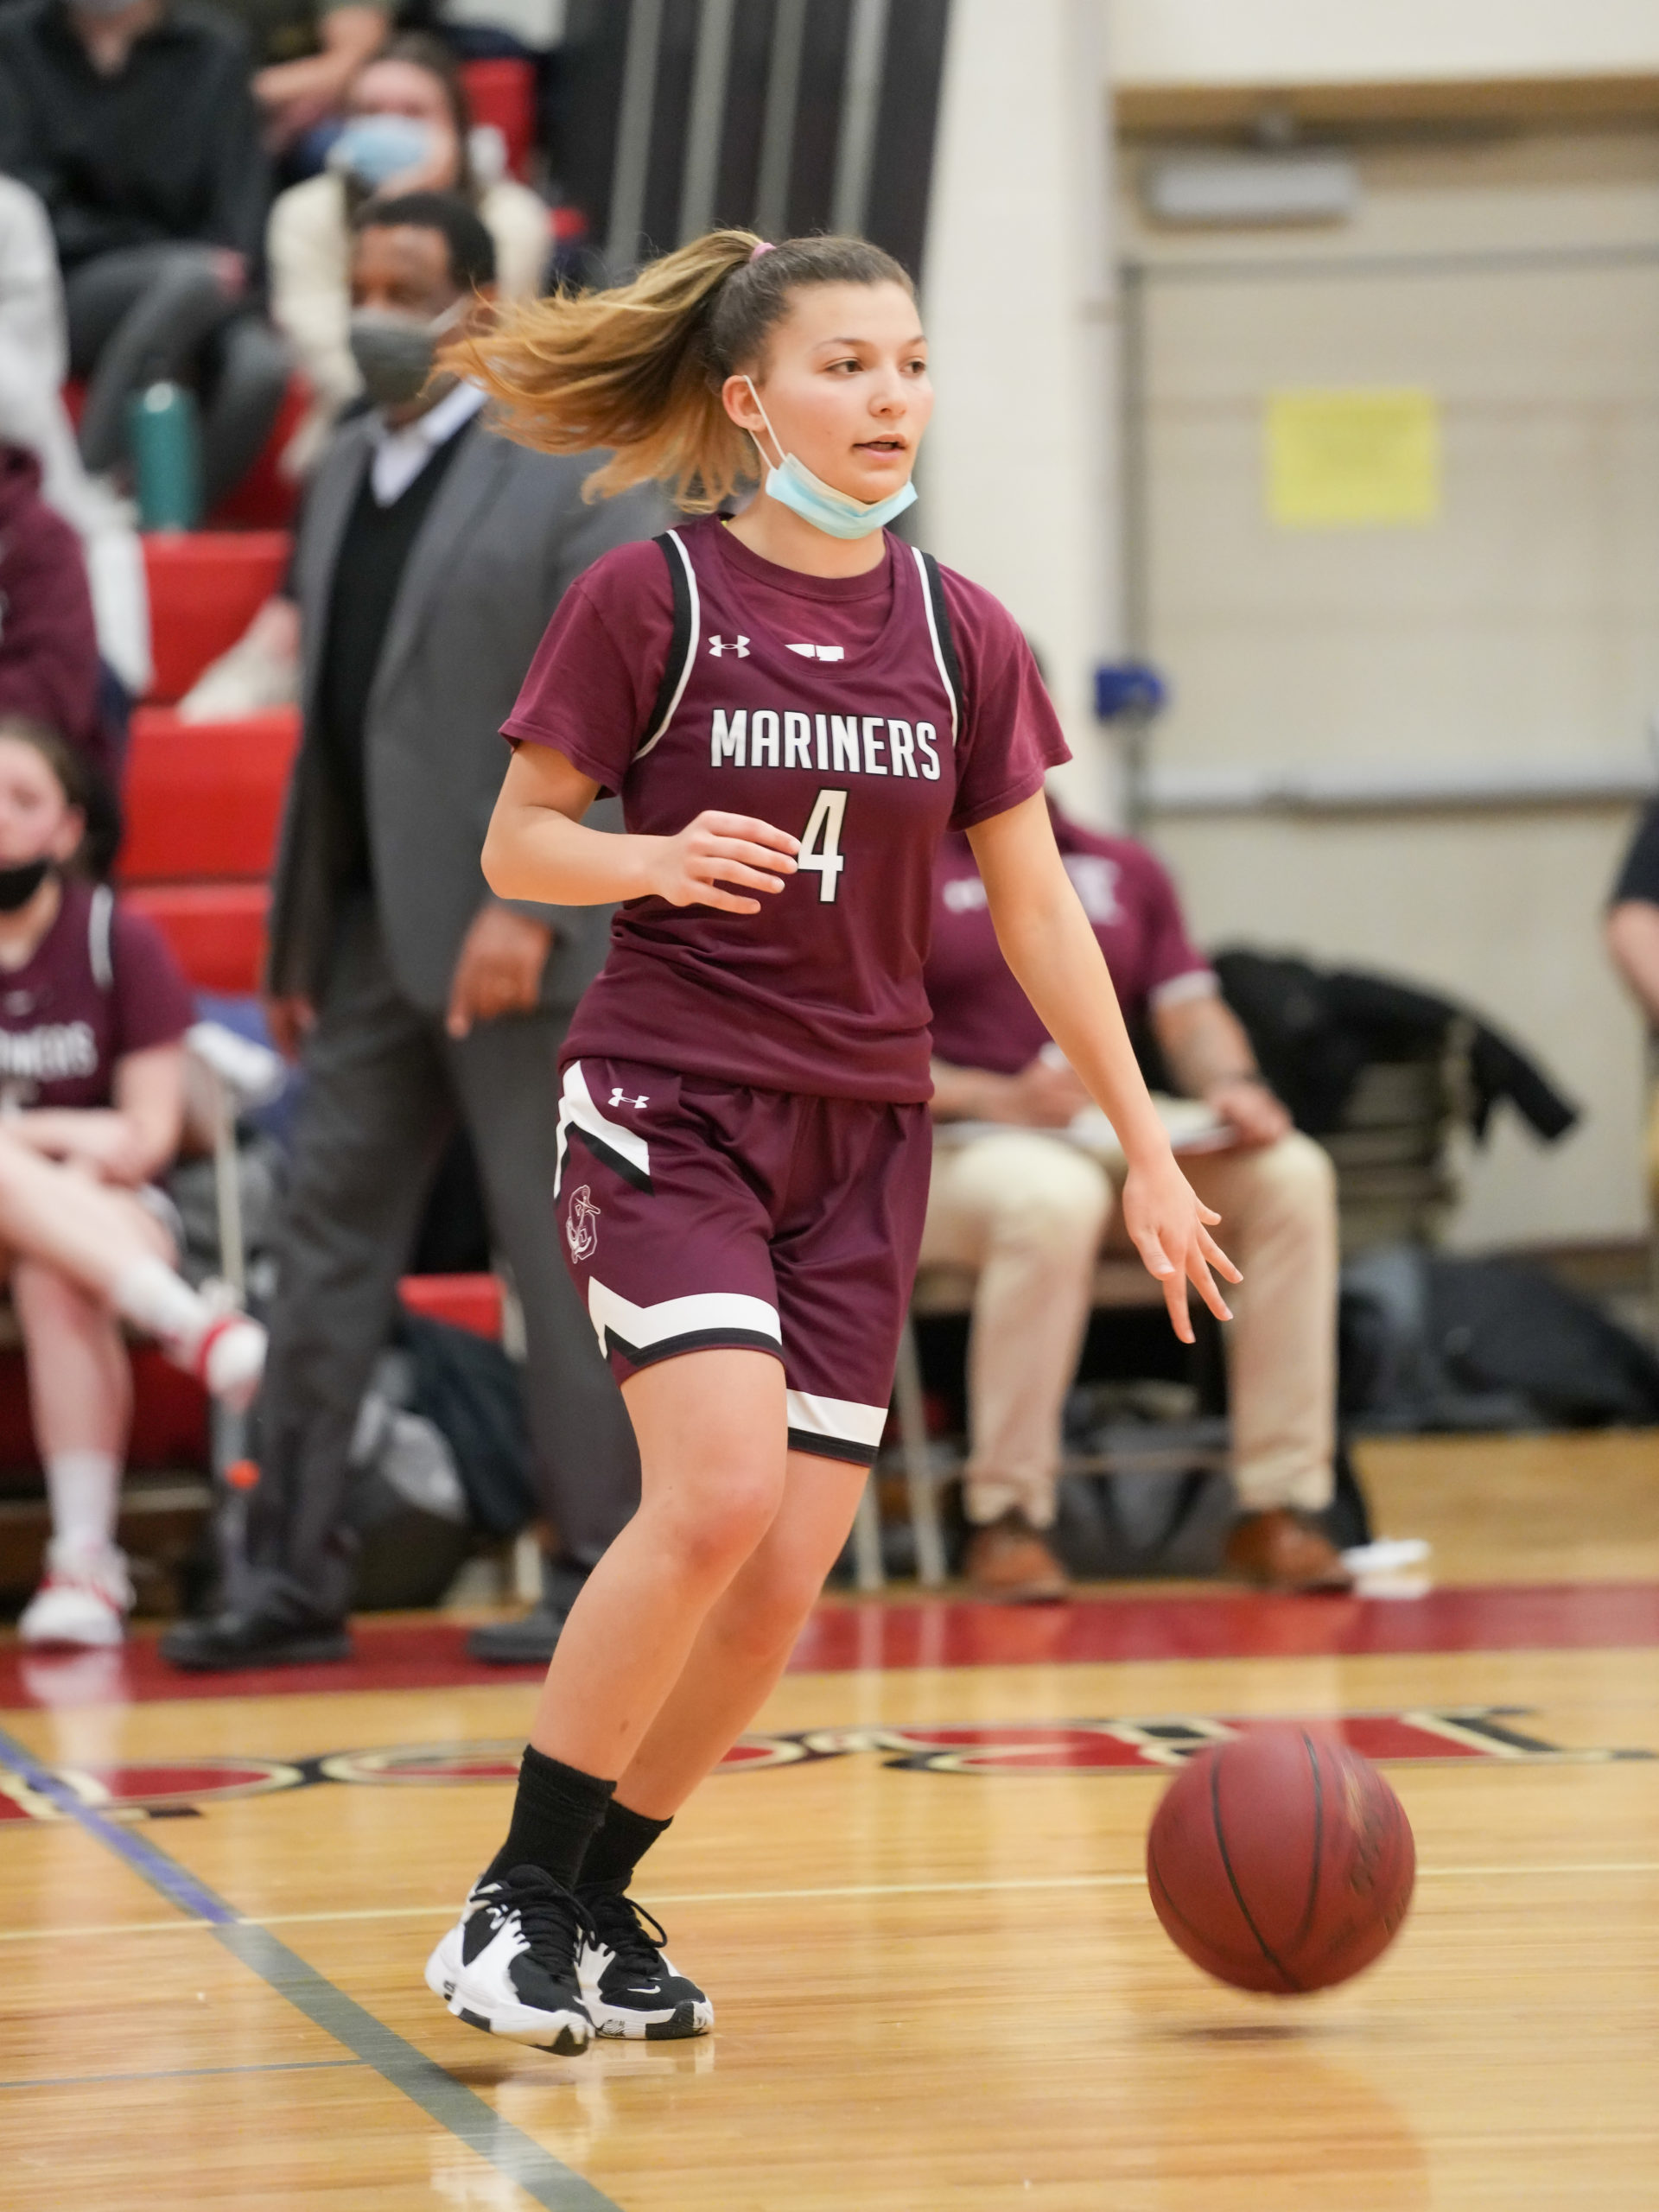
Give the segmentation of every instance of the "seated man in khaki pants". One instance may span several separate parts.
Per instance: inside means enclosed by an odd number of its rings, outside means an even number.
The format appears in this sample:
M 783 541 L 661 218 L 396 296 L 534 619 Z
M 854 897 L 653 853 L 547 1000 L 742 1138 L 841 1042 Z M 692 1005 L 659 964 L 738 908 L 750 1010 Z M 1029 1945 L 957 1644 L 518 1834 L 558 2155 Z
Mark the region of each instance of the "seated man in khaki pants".
M 1054 1519 L 1063 1402 L 1076 1370 L 1097 1256 L 1112 1228 L 1116 1194 L 1108 1168 L 1057 1135 L 1089 1101 L 1077 1076 L 1058 1057 L 1001 957 L 966 836 L 946 838 L 936 874 L 933 947 L 925 978 L 934 1015 L 936 1119 L 1008 1125 L 959 1144 L 938 1142 L 920 1264 L 964 1264 L 978 1270 L 969 1351 L 968 1581 L 982 1595 L 1015 1600 L 1059 1596 L 1065 1577 L 1044 1535 Z M 1338 1554 L 1313 1517 L 1332 1500 L 1338 1249 L 1333 1176 L 1326 1154 L 1299 1133 L 1258 1072 L 1244 1031 L 1220 998 L 1215 976 L 1188 939 L 1173 882 L 1147 847 L 1082 830 L 1054 810 L 1055 829 L 1068 872 L 1095 926 L 1130 1027 L 1147 1020 L 1174 1082 L 1231 1130 L 1231 1146 L 1182 1159 L 1194 1189 L 1223 1216 L 1219 1234 L 1243 1271 L 1229 1338 L 1234 1478 L 1241 1510 L 1225 1554 L 1229 1572 L 1270 1589 L 1330 1590 L 1349 1583 Z

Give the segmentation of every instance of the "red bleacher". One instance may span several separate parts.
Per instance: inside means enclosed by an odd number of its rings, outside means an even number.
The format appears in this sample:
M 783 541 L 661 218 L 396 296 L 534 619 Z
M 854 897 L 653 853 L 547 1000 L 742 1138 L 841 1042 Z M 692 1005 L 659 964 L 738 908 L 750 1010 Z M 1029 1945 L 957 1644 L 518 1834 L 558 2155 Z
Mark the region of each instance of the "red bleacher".
M 124 884 L 197 881 L 205 877 L 264 881 L 270 873 L 281 808 L 298 740 L 298 715 L 294 709 L 278 709 L 229 722 L 184 723 L 170 708 L 145 707 L 134 715 L 124 785 L 127 830 L 118 867 Z
M 248 995 L 259 988 L 271 867 L 285 790 L 298 740 L 298 716 L 290 708 L 224 723 L 184 724 L 169 704 L 151 703 L 134 715 L 124 788 L 126 835 L 118 868 L 124 894 L 160 925 L 192 982 L 200 988 Z M 155 702 L 175 701 L 235 641 L 283 578 L 290 543 L 284 531 L 154 535 L 143 540 L 151 606 Z
M 462 74 L 475 124 L 492 125 L 501 131 L 506 148 L 510 174 L 522 181 L 527 178 L 536 134 L 536 73 L 534 65 L 525 59 L 505 58 L 474 60 L 462 65 Z
M 118 872 L 125 901 L 157 922 L 196 988 L 231 995 L 253 994 L 260 988 L 270 870 L 299 734 L 298 711 L 284 708 L 224 722 L 184 723 L 171 704 L 238 636 L 283 576 L 289 541 L 282 531 L 151 537 L 144 541 L 151 599 L 156 701 L 134 714 L 124 787 L 126 828 Z M 493 1274 L 405 1278 L 400 1293 L 410 1309 L 493 1339 L 501 1333 L 501 1289 Z
M 305 378 L 296 372 L 290 376 L 283 402 L 259 455 L 247 474 L 207 519 L 214 531 L 252 531 L 283 528 L 292 521 L 299 503 L 301 484 L 281 467 L 282 457 L 311 405 L 312 388 Z
M 171 703 L 182 696 L 205 668 L 238 639 L 258 607 L 280 587 L 287 565 L 291 538 L 285 529 L 147 534 L 143 542 L 150 602 L 154 674 L 151 701 Z
M 410 1311 L 490 1339 L 500 1337 L 503 1306 L 501 1285 L 495 1274 L 467 1274 L 407 1276 L 399 1282 L 399 1299 Z

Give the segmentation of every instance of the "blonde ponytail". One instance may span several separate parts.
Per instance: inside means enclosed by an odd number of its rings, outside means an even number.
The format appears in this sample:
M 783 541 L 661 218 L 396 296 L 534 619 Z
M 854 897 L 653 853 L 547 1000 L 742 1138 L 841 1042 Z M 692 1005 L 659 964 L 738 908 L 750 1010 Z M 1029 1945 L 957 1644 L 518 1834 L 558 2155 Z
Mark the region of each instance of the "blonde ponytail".
M 613 289 L 509 304 L 484 329 L 446 348 L 442 365 L 474 381 L 491 397 L 498 425 L 518 442 L 554 454 L 608 448 L 613 457 L 587 480 L 588 496 L 608 496 L 646 480 L 669 486 L 677 504 L 692 512 L 714 509 L 756 470 L 753 446 L 725 412 L 719 388 L 738 369 L 759 367 L 770 332 L 788 315 L 791 291 L 811 284 L 895 283 L 912 291 L 910 277 L 891 257 L 861 239 L 830 237 L 788 241 L 763 253 L 763 240 L 746 230 L 715 231 L 646 265 L 632 282 Z

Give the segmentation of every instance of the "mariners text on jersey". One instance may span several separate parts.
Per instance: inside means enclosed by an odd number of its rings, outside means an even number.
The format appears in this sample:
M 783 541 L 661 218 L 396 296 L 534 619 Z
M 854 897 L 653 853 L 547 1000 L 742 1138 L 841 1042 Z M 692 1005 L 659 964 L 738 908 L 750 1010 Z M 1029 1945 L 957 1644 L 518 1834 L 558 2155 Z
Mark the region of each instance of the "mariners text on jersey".
M 710 725 L 710 763 L 712 766 L 798 768 L 820 772 L 906 777 L 937 782 L 941 778 L 938 730 L 933 722 L 883 716 L 815 714 L 785 710 L 714 708 Z

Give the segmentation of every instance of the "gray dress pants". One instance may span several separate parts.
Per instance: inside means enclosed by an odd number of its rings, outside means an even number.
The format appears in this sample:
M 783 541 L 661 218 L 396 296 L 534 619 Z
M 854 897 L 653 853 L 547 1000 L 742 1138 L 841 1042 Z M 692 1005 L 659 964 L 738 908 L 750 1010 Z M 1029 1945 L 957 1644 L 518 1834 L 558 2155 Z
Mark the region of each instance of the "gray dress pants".
M 396 1283 L 411 1250 L 432 1176 L 459 1116 L 475 1148 L 494 1243 L 510 1263 L 526 1320 L 528 1414 L 541 1501 L 569 1556 L 591 1566 L 639 1504 L 639 1464 L 632 1426 L 560 1252 L 554 1200 L 558 1052 L 568 1017 L 543 1011 L 481 1023 L 460 1041 L 402 995 L 391 973 L 372 903 L 364 898 L 348 913 L 307 1053 L 292 1173 L 278 1237 L 279 1283 L 258 1415 L 261 1480 L 252 1495 L 247 1534 L 251 1603 L 298 1618 L 341 1618 L 351 1604 L 353 1547 L 340 1522 L 348 1451 L 359 1406 L 393 1318 Z

